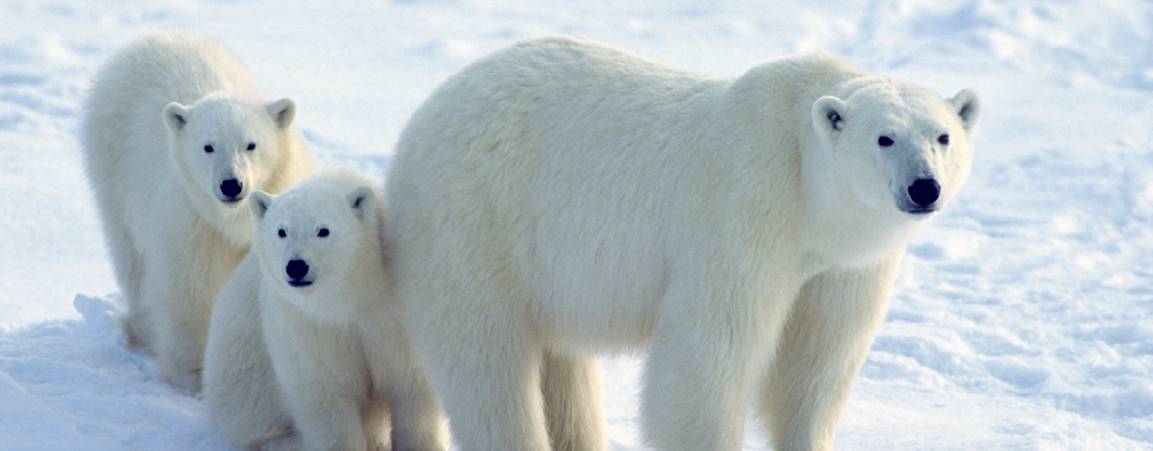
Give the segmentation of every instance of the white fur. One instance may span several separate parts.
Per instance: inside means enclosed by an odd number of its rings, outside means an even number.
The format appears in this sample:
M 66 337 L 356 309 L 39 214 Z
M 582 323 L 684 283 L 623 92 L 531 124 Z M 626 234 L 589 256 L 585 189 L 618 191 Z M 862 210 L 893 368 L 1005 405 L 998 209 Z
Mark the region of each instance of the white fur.
M 779 449 L 829 449 L 837 416 L 888 302 L 894 273 L 908 238 L 927 216 L 902 212 L 906 184 L 919 177 L 935 177 L 943 188 L 939 208 L 960 188 L 970 168 L 969 132 L 979 112 L 975 97 L 965 90 L 951 102 L 906 82 L 870 75 L 831 55 L 797 55 L 760 66 L 733 80 L 678 71 L 602 45 L 562 38 L 525 42 L 487 57 L 448 80 L 415 114 L 401 138 L 389 177 L 389 239 L 394 242 L 398 285 L 415 346 L 449 416 L 457 442 L 463 451 L 558 449 L 605 449 L 599 386 L 587 364 L 594 353 L 644 348 L 649 351 L 642 398 L 643 433 L 650 446 L 663 450 L 736 450 L 740 445 L 746 398 L 762 394 L 762 413 Z M 556 418 L 567 418 L 566 437 L 557 437 Z M 896 145 L 879 147 L 880 134 L 890 134 Z M 935 143 L 941 133 L 952 135 L 948 147 Z
M 176 387 L 193 392 L 199 389 L 199 376 L 210 313 L 217 294 L 248 247 L 252 228 L 245 195 L 255 189 L 276 192 L 299 179 L 312 168 L 312 155 L 291 125 L 295 109 L 291 100 L 265 101 L 256 90 L 245 68 L 235 55 L 212 40 L 181 35 L 161 35 L 144 38 L 120 51 L 106 64 L 95 79 L 86 107 L 81 138 L 89 177 L 103 221 L 105 237 L 119 285 L 130 311 L 123 323 L 129 345 L 156 352 L 162 377 Z M 242 200 L 231 204 L 222 202 L 221 181 L 232 177 L 243 183 Z M 203 151 L 207 144 L 213 145 L 213 153 Z
M 253 247 L 224 290 L 213 316 L 205 365 L 205 399 L 215 424 L 233 444 L 253 448 L 296 429 L 305 449 L 357 450 L 382 449 L 391 442 L 393 450 L 444 450 L 446 443 L 438 402 L 418 366 L 402 325 L 380 238 L 384 210 L 377 205 L 383 200 L 371 181 L 350 171 L 329 169 L 274 197 L 255 192 L 252 205 L 257 222 Z M 294 259 L 308 262 L 307 287 L 290 286 L 286 265 Z M 329 236 L 319 237 L 320 229 L 327 229 Z M 391 413 L 391 441 L 387 425 Z

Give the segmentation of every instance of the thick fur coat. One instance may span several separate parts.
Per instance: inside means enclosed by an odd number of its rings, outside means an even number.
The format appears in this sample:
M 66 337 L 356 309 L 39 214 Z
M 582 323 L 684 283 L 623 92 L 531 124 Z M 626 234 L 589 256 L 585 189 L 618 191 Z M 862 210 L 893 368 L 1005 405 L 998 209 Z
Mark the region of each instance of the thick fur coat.
M 98 73 L 85 106 L 81 139 L 87 172 L 102 220 L 104 235 L 119 286 L 129 309 L 122 323 L 129 345 L 156 353 L 162 378 L 189 393 L 198 391 L 203 350 L 213 303 L 227 278 L 247 250 L 252 228 L 246 195 L 255 190 L 277 192 L 310 172 L 313 156 L 292 126 L 296 105 L 290 100 L 264 101 L 245 68 L 235 55 L 212 40 L 182 35 L 158 35 L 141 39 L 118 52 Z
M 279 195 L 253 194 L 252 207 L 257 222 L 253 248 L 228 283 L 214 312 L 206 359 L 204 396 L 214 423 L 231 442 L 239 446 L 256 447 L 291 433 L 308 450 L 361 450 L 365 449 L 444 450 L 447 444 L 438 403 L 411 350 L 391 278 L 391 267 L 379 236 L 384 214 L 381 197 L 373 182 L 349 170 L 326 170 Z
M 905 243 L 925 219 L 951 199 L 968 175 L 971 158 L 969 137 L 980 107 L 968 90 L 946 100 L 916 85 L 871 74 L 831 55 L 799 55 L 764 64 L 732 80 L 676 70 L 600 44 L 568 39 L 528 41 L 493 54 L 450 78 L 417 111 L 401 137 L 388 180 L 390 215 L 386 233 L 395 248 L 397 284 L 415 346 L 451 420 L 453 433 L 462 450 L 606 449 L 596 353 L 648 349 L 641 410 L 645 441 L 660 450 L 739 450 L 746 400 L 755 396 L 778 450 L 830 449 L 836 419 L 885 311 Z

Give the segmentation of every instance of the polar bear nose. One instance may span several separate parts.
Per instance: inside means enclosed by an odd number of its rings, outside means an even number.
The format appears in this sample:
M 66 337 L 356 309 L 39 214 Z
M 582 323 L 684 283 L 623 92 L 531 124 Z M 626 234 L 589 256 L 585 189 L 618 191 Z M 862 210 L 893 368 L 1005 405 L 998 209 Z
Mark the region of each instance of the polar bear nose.
M 934 179 L 917 179 L 906 189 L 911 200 L 920 207 L 928 207 L 938 200 L 940 193 L 940 184 Z
M 286 273 L 290 279 L 295 280 L 303 279 L 309 273 L 309 265 L 303 260 L 295 259 L 289 261 L 286 266 Z
M 227 179 L 220 183 L 220 192 L 229 200 L 236 200 L 238 195 L 243 191 L 243 185 L 238 179 Z

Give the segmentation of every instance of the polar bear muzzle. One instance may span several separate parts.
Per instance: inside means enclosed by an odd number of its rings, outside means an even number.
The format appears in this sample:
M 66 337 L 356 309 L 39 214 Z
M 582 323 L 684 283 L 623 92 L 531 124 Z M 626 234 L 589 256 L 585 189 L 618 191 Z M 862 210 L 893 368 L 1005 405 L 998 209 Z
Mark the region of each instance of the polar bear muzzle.
M 903 208 L 907 213 L 916 214 L 926 214 L 934 212 L 938 209 L 936 204 L 940 196 L 941 188 L 939 183 L 934 178 L 921 178 L 916 180 L 907 187 L 906 191 L 909 199 L 914 206 Z
M 233 204 L 240 201 L 244 198 L 243 190 L 244 186 L 242 182 L 235 178 L 230 178 L 222 181 L 219 186 L 219 192 L 221 196 L 220 200 L 227 204 Z
M 285 272 L 288 278 L 287 282 L 291 287 L 302 288 L 312 285 L 313 281 L 307 279 L 310 268 L 306 261 L 299 259 L 293 259 L 288 262 L 285 268 Z

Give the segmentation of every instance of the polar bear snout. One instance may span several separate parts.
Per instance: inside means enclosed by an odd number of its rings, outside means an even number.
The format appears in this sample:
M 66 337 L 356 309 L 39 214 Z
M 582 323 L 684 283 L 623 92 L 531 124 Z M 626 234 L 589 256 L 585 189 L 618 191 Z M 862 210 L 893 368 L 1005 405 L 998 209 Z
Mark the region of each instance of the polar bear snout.
M 903 209 L 907 212 L 913 214 L 925 214 L 933 212 L 937 210 L 936 204 L 940 196 L 941 188 L 936 179 L 930 178 L 921 178 L 916 180 L 906 188 L 906 192 L 909 200 L 913 204 Z
M 288 283 L 290 286 L 300 288 L 312 285 L 313 281 L 307 279 L 310 269 L 310 268 L 306 261 L 299 259 L 294 259 L 289 261 L 285 267 L 285 272 L 288 278 Z
M 238 202 L 244 198 L 244 183 L 235 178 L 229 178 L 222 181 L 219 186 L 220 200 L 225 203 L 230 204 Z

